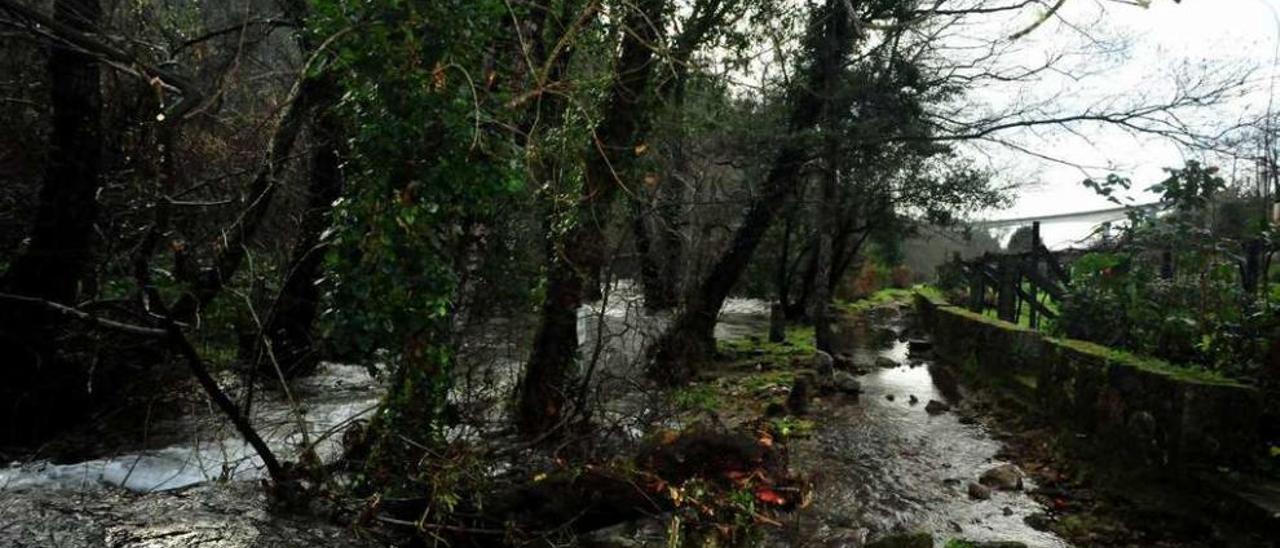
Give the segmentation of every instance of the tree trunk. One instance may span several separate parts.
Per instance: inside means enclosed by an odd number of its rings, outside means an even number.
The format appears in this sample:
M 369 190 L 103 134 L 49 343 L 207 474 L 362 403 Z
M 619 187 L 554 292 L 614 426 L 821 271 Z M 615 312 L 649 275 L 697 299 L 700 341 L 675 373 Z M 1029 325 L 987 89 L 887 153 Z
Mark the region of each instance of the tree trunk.
M 833 242 L 833 248 L 835 252 L 833 267 L 828 282 L 833 296 L 839 286 L 840 282 L 844 278 L 850 267 L 854 265 L 860 251 L 871 233 L 868 224 L 859 229 L 854 226 L 853 216 L 849 216 L 843 223 Z
M 680 284 L 683 256 L 683 240 L 680 233 L 680 206 L 681 198 L 678 184 L 670 180 L 663 182 L 658 190 L 655 207 L 633 213 L 633 227 L 646 311 L 659 312 L 673 309 L 679 302 Z
M 799 177 L 809 156 L 810 143 L 797 139 L 793 139 L 782 147 L 761 188 L 735 233 L 728 249 L 721 254 L 707 276 L 689 297 L 687 305 L 672 327 L 657 344 L 652 354 L 651 373 L 660 383 L 675 384 L 686 382 L 692 375 L 692 365 L 711 356 L 715 351 L 714 328 L 719 311 L 732 288 L 741 277 L 750 260 Z M 844 0 L 829 0 L 824 7 L 822 17 L 811 25 L 809 33 L 821 33 L 824 46 L 817 48 L 818 61 L 810 66 L 806 84 L 793 96 L 790 123 L 791 134 L 798 135 L 818 123 L 830 98 L 822 95 L 820 90 L 830 89 L 828 82 L 838 77 L 828 69 L 838 66 L 850 50 L 853 36 L 848 3 Z
M 791 319 L 798 321 L 802 320 L 807 321 L 813 319 L 810 315 L 814 298 L 820 251 L 818 245 L 820 241 L 816 230 L 809 245 L 810 251 L 805 262 L 805 268 L 801 276 L 801 284 L 800 293 L 792 308 Z
M 278 188 L 278 178 L 290 161 L 292 150 L 313 109 L 329 100 L 332 90 L 326 76 L 304 78 L 300 84 L 273 135 L 262 165 L 244 197 L 245 207 L 237 221 L 219 237 L 221 247 L 212 264 L 196 273 L 194 279 L 184 280 L 188 289 L 171 308 L 175 321 L 186 322 L 193 318 L 218 295 L 239 269 L 248 253 L 248 247 L 261 224 Z
M 667 311 L 676 307 L 679 303 L 682 286 L 684 251 L 685 246 L 681 231 L 681 213 L 685 186 L 674 177 L 668 177 L 660 183 L 655 200 L 650 201 L 655 207 L 638 207 L 634 214 L 644 216 L 655 215 L 647 220 L 636 219 L 636 230 L 648 230 L 647 234 L 637 234 L 637 243 L 644 246 L 643 252 L 638 248 L 646 310 L 653 312 Z M 690 7 L 690 18 L 668 52 L 671 76 L 657 84 L 655 93 L 658 102 L 670 105 L 670 111 L 675 115 L 672 126 L 682 128 L 690 61 L 694 53 L 723 22 L 722 18 L 730 6 L 720 0 L 697 0 Z M 672 165 L 674 174 L 688 173 L 689 161 L 682 142 L 673 149 Z
M 284 281 L 263 330 L 271 351 L 270 356 L 286 378 L 309 374 L 318 363 L 319 356 L 314 344 L 312 327 L 318 312 L 320 296 L 318 284 L 321 277 L 326 248 L 320 237 L 329 225 L 328 215 L 334 202 L 342 195 L 343 177 L 340 167 L 340 146 L 342 133 L 339 121 L 331 109 L 322 107 L 315 117 L 311 132 L 315 147 L 310 160 L 310 179 L 307 204 L 294 242 Z M 267 356 L 258 355 L 259 360 Z
M 98 213 L 97 193 L 100 187 L 102 154 L 102 98 L 100 86 L 100 68 L 96 58 L 55 40 L 48 60 L 52 124 L 48 161 L 29 243 L 7 273 L 2 285 L 8 293 L 74 306 L 79 293 L 77 288 L 90 262 L 93 227 Z M 55 355 L 58 317 L 45 309 L 11 302 L 0 307 L 0 353 L 8 363 L 6 379 L 0 386 L 0 440 L 29 440 L 76 420 L 87 409 L 89 380 L 88 372 L 74 365 L 60 362 Z M 102 13 L 99 0 L 56 0 L 53 7 L 56 20 L 86 34 L 96 33 Z
M 775 289 L 778 304 L 784 315 L 789 305 L 790 291 L 790 282 L 791 278 L 789 269 L 790 259 L 790 247 L 795 221 L 795 207 L 791 208 L 786 215 L 784 223 L 781 248 L 775 275 Z
M 801 146 L 789 145 L 784 148 L 767 178 L 762 197 L 754 202 L 737 230 L 729 247 L 718 259 L 707 276 L 689 295 L 684 309 L 668 332 L 655 346 L 651 373 L 656 380 L 668 384 L 682 384 L 692 376 L 692 364 L 711 356 L 715 351 L 714 328 L 719 311 L 732 288 L 740 277 L 790 190 L 792 184 L 798 177 L 806 156 Z
M 827 161 L 828 165 L 822 181 L 822 200 L 819 206 L 819 212 L 814 277 L 816 281 L 809 314 L 813 320 L 815 329 L 815 345 L 818 350 L 832 353 L 832 339 L 831 318 L 829 313 L 832 290 L 829 280 L 833 269 L 833 234 L 835 230 L 836 202 L 836 192 L 839 182 L 839 172 L 834 154 L 836 147 L 832 146 L 828 151 Z
M 574 375 L 578 347 L 577 314 L 587 294 L 587 283 L 595 281 L 608 260 L 608 246 L 605 230 L 618 188 L 618 177 L 626 178 L 648 124 L 645 102 L 653 68 L 653 44 L 657 43 L 665 7 L 664 0 L 643 0 L 624 19 L 629 32 L 625 33 L 616 67 L 616 77 L 611 87 L 603 118 L 593 132 L 595 139 L 588 148 L 581 196 L 575 209 L 576 217 L 549 267 L 550 273 L 539 326 L 521 390 L 518 413 L 521 430 L 528 435 L 544 434 L 559 425 L 565 417 L 568 387 Z

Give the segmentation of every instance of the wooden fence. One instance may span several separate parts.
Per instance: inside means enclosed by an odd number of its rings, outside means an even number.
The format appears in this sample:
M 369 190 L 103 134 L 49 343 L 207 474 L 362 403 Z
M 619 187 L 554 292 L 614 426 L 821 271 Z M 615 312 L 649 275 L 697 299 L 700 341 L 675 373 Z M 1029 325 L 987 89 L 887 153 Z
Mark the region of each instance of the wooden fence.
M 979 314 L 994 308 L 999 319 L 1017 324 L 1025 308 L 1031 328 L 1038 328 L 1043 318 L 1055 319 L 1058 315 L 1041 301 L 1041 296 L 1046 295 L 1055 301 L 1061 301 L 1070 284 L 1070 277 L 1056 255 L 1045 247 L 1040 237 L 1040 224 L 1036 221 L 1032 226 L 1032 239 L 1030 250 L 1016 253 L 987 254 L 970 260 L 956 259 L 953 264 L 963 275 L 967 283 L 968 297 L 966 307 Z

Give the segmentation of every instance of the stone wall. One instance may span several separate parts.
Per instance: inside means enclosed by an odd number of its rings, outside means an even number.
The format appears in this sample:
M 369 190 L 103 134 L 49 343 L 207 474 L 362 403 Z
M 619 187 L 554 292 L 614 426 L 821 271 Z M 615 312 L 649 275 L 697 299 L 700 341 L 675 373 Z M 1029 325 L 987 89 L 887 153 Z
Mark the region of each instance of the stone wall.
M 919 295 L 916 304 L 925 327 L 932 332 L 935 351 L 940 359 L 960 369 L 965 375 L 1025 401 L 1029 408 L 1073 433 L 1096 442 L 1091 445 L 1113 458 L 1178 469 L 1202 466 L 1247 466 L 1258 451 L 1258 429 L 1262 406 L 1261 395 L 1256 389 L 1200 371 L 1178 368 L 1159 360 L 1143 358 L 1087 342 L 1055 338 Z

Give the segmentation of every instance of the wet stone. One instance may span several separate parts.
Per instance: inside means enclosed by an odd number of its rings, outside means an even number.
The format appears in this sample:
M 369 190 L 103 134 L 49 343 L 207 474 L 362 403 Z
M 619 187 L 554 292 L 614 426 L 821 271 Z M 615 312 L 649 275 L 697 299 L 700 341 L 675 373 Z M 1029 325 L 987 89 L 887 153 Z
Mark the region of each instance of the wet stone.
M 881 356 L 875 359 L 875 366 L 882 368 L 894 368 L 899 366 L 898 362 L 886 356 Z
M 819 350 L 815 352 L 812 361 L 812 369 L 816 372 L 819 381 L 826 379 L 830 379 L 834 373 L 835 360 L 829 353 Z
M 835 367 L 842 369 L 858 369 L 855 357 L 846 353 L 839 353 L 833 356 Z
M 1046 513 L 1038 512 L 1029 515 L 1024 518 L 1024 522 L 1031 528 L 1041 531 L 1046 531 L 1049 529 L 1051 522 L 1051 518 Z
M 933 539 L 931 534 L 922 532 L 916 533 L 897 534 L 882 538 L 866 545 L 866 548 L 933 548 Z
M 948 404 L 935 400 L 930 400 L 925 407 L 926 412 L 931 415 L 938 415 L 950 411 L 950 407 Z
M 915 338 L 908 341 L 908 347 L 910 352 L 914 354 L 921 354 L 929 352 L 933 349 L 933 343 L 927 339 L 919 338 Z
M 862 393 L 862 384 L 851 374 L 841 370 L 834 375 L 834 384 L 837 390 L 848 395 L 856 395 Z
M 985 471 L 981 476 L 979 480 L 982 484 L 997 490 L 1010 491 L 1021 490 L 1023 487 L 1023 473 L 1018 467 L 1012 464 L 1004 464 Z
M 792 414 L 799 415 L 804 415 L 808 413 L 810 400 L 813 396 L 814 382 L 812 375 L 801 375 L 796 378 L 786 401 L 786 407 Z
M 991 498 L 991 488 L 979 483 L 972 482 L 968 484 L 968 494 L 971 499 L 978 500 L 987 500 Z

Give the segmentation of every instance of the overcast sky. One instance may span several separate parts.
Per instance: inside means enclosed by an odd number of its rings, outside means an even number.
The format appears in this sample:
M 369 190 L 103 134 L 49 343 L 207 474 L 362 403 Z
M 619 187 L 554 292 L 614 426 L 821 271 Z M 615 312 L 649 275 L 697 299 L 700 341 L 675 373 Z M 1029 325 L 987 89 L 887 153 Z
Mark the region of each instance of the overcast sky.
M 1271 92 L 1280 27 L 1280 0 L 1185 0 L 1180 5 L 1168 0 L 1157 0 L 1147 9 L 1096 0 L 1068 1 L 1061 18 L 1036 30 L 1020 55 L 1028 64 L 1052 51 L 1081 50 L 1094 38 L 1110 44 L 1127 44 L 1120 54 L 1073 59 L 1081 67 L 1098 64 L 1105 69 L 1078 81 L 1060 75 L 1015 89 L 992 90 L 979 98 L 999 109 L 1004 103 L 1038 97 L 1057 97 L 1064 110 L 1095 104 L 1107 97 L 1143 94 L 1156 99 L 1173 89 L 1174 73 L 1195 74 L 1206 70 L 1230 72 L 1249 65 L 1257 67 L 1239 97 L 1194 119 L 1207 124 L 1226 124 L 1247 114 L 1265 112 Z M 1066 129 L 1044 129 L 1008 135 L 1012 141 L 1030 150 L 1084 166 L 1089 176 L 1100 176 L 1113 171 L 1132 177 L 1136 187 L 1146 187 L 1162 179 L 1162 168 L 1183 165 L 1188 157 L 1178 146 L 1160 139 L 1097 126 L 1080 126 L 1076 135 Z M 1113 207 L 1080 184 L 1086 175 L 1080 168 L 1060 164 L 995 145 L 982 145 L 975 153 L 1012 180 L 1026 184 L 1013 208 L 982 215 L 994 219 L 1041 215 Z M 1023 14 L 1023 23 L 1029 22 L 1030 14 Z M 1089 227 L 1074 227 L 1086 233 Z M 1229 172 L 1233 165 L 1222 165 Z

